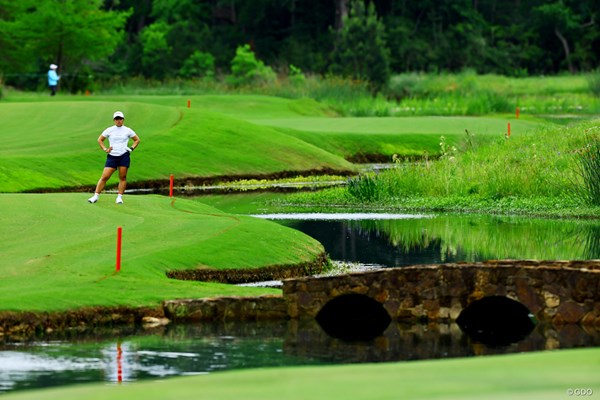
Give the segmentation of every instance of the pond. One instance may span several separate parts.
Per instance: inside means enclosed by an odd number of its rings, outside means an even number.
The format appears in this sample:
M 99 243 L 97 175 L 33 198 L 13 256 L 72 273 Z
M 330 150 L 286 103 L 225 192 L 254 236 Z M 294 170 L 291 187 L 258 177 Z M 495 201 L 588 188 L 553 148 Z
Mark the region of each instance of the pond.
M 328 336 L 315 321 L 280 321 L 265 323 L 205 323 L 194 325 L 177 325 L 148 329 L 96 332 L 92 335 L 67 337 L 46 337 L 30 343 L 4 343 L 0 350 L 0 391 L 5 392 L 86 382 L 103 382 L 122 384 L 139 380 L 208 373 L 231 369 L 316 364 L 378 362 L 472 356 L 576 347 L 600 346 L 600 332 L 569 325 L 561 328 L 538 325 L 522 340 L 504 345 L 487 345 L 471 338 L 455 324 L 404 325 L 392 323 L 380 337 L 366 341 L 346 341 Z M 318 215 L 285 214 L 281 215 L 259 215 L 305 232 L 320 241 L 333 260 L 387 267 L 429 263 L 499 259 L 600 259 L 600 225 L 597 221 L 536 219 L 501 216 L 428 214 L 422 215 L 380 214 Z
M 464 261 L 471 262 L 498 259 L 571 260 L 590 259 L 600 259 L 600 222 L 587 220 L 564 220 L 527 218 L 512 216 L 437 214 L 416 215 L 394 214 L 286 214 L 273 215 L 266 214 L 255 216 L 273 220 L 306 233 L 321 242 L 332 259 L 370 264 L 378 264 L 384 267 L 395 267 L 407 265 Z
M 569 325 L 558 330 L 538 325 L 528 336 L 519 342 L 501 346 L 488 346 L 474 341 L 455 324 L 403 325 L 392 323 L 381 337 L 369 341 L 350 342 L 330 337 L 313 321 L 298 323 L 291 321 L 280 322 L 208 323 L 193 325 L 176 325 L 149 331 L 108 332 L 69 339 L 51 339 L 29 343 L 7 343 L 0 347 L 0 392 L 13 392 L 28 389 L 70 385 L 88 382 L 105 382 L 111 384 L 126 384 L 134 381 L 211 373 L 224 370 L 301 365 L 405 361 L 457 357 L 464 357 L 566 348 L 600 346 L 599 332 L 587 332 L 576 326 Z

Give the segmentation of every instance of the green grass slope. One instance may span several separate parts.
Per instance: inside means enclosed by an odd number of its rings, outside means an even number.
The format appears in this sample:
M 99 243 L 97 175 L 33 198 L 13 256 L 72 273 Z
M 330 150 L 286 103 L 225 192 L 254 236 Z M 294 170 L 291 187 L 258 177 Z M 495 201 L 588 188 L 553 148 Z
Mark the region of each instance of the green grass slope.
M 126 196 L 124 205 L 114 205 L 114 195 L 103 195 L 97 204 L 86 203 L 87 194 L 0 194 L 0 229 L 2 261 L 0 265 L 0 302 L 2 310 L 53 311 L 89 306 L 154 306 L 166 299 L 208 297 L 218 295 L 255 295 L 275 292 L 271 289 L 248 288 L 208 283 L 176 281 L 165 277 L 166 270 L 205 267 L 220 269 L 237 268 L 257 268 L 270 265 L 293 264 L 312 260 L 323 251 L 322 245 L 306 235 L 275 223 L 250 217 L 227 214 L 194 201 L 156 196 Z M 122 270 L 115 274 L 117 226 L 122 226 Z
M 272 96 L 245 94 L 203 95 L 163 94 L 159 95 L 137 94 L 121 94 L 82 96 L 62 93 L 55 97 L 51 97 L 44 93 L 21 92 L 8 90 L 2 101 L 3 104 L 10 103 L 42 103 L 87 102 L 106 102 L 118 105 L 124 102 L 143 103 L 179 108 L 188 108 L 188 100 L 191 109 L 221 113 L 243 119 L 281 118 L 305 116 L 320 117 L 338 115 L 325 105 L 309 98 L 293 99 Z
M 141 148 L 135 153 L 129 181 L 168 179 L 169 174 L 175 174 L 178 178 L 246 174 L 254 175 L 320 169 L 351 170 L 353 166 L 341 158 L 270 127 L 264 127 L 220 114 L 199 110 L 147 103 L 119 101 L 62 101 L 58 102 L 12 102 L 0 104 L 0 117 L 5 122 L 0 134 L 0 192 L 15 192 L 83 186 L 94 186 L 100 175 L 105 157 L 95 141 L 104 128 L 112 125 L 111 117 L 114 110 L 122 110 L 127 117 L 126 124 L 136 131 L 142 140 Z
M 68 388 L 40 390 L 4 395 L 6 399 L 25 400 L 42 398 L 67 400 L 76 399 L 178 400 L 187 399 L 236 400 L 240 399 L 257 400 L 343 399 L 347 400 L 370 399 L 390 400 L 405 399 L 512 399 L 545 400 L 583 397 L 594 398 L 600 390 L 600 349 L 578 349 L 530 353 L 506 356 L 492 356 L 457 359 L 317 367 L 272 368 L 213 373 L 199 376 L 175 378 L 162 381 L 127 383 L 119 385 L 91 384 Z M 574 389 L 584 389 L 585 397 Z
M 466 139 L 465 129 L 476 136 L 478 143 L 485 143 L 495 139 L 502 139 L 507 132 L 509 122 L 511 126 L 511 136 L 523 134 L 540 126 L 541 122 L 533 119 L 516 119 L 504 116 L 476 117 L 449 117 L 431 116 L 433 117 L 343 118 L 328 118 L 318 117 L 265 119 L 258 122 L 262 124 L 282 129 L 287 133 L 339 156 L 349 158 L 362 154 L 386 155 L 390 158 L 394 154 L 401 156 L 422 156 L 425 151 L 431 156 L 440 152 L 440 137 L 444 136 L 449 144 L 462 144 Z

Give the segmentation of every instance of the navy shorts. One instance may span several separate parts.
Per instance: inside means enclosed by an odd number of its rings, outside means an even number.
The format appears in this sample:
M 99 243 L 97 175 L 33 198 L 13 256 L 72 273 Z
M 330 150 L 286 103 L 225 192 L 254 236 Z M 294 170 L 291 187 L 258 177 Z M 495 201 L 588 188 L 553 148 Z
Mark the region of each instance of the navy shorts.
M 127 152 L 119 156 L 117 156 L 107 155 L 106 164 L 105 162 L 105 167 L 110 168 L 118 169 L 118 167 L 125 167 L 129 168 L 130 166 L 130 154 L 131 153 Z

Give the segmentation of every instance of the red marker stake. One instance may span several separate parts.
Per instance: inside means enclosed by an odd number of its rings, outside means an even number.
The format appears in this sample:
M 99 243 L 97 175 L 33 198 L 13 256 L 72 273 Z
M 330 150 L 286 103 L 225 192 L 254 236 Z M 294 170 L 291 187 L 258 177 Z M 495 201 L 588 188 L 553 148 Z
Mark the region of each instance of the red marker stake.
M 123 379 L 122 375 L 122 351 L 120 342 L 117 342 L 117 379 L 119 383 L 121 383 Z
M 191 106 L 191 100 L 188 100 L 187 103 L 187 107 L 190 108 Z
M 117 230 L 117 239 L 116 260 L 116 271 L 119 272 L 121 268 L 121 257 L 122 237 L 122 227 L 118 227 Z
M 518 106 L 516 109 L 516 119 L 519 119 L 520 113 L 520 109 Z
M 509 138 L 511 134 L 511 130 L 510 121 L 507 126 L 507 132 Z
M 171 173 L 170 178 L 170 184 L 169 197 L 173 197 L 173 187 L 174 181 L 174 177 Z

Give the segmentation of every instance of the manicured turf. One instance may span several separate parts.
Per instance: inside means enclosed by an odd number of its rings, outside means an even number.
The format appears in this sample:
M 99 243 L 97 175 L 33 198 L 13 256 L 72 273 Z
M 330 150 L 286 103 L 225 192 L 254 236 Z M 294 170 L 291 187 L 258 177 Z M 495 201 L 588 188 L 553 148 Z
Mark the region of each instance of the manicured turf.
M 0 268 L 0 302 L 2 310 L 50 311 L 71 309 L 86 306 L 156 306 L 164 299 L 209 297 L 219 295 L 255 295 L 280 292 L 272 289 L 239 287 L 231 285 L 176 281 L 165 277 L 166 270 L 205 267 L 220 269 L 235 268 L 256 268 L 269 265 L 292 264 L 311 260 L 323 251 L 322 245 L 304 234 L 269 221 L 228 214 L 194 201 L 157 196 L 125 196 L 125 205 L 114 205 L 114 195 L 104 194 L 96 204 L 87 203 L 88 194 L 0 194 L 2 253 Z M 114 275 L 116 260 L 116 235 L 118 225 L 123 229 L 122 270 Z
M 303 367 L 264 369 L 213 373 L 203 376 L 176 378 L 155 382 L 124 383 L 120 385 L 105 385 L 95 384 L 76 387 L 17 393 L 4 395 L 7 399 L 59 399 L 63 400 L 80 399 L 174 400 L 185 399 L 236 400 L 259 400 L 342 399 L 346 400 L 365 399 L 541 399 L 582 398 L 573 392 L 570 396 L 568 390 L 592 390 L 592 395 L 583 398 L 596 398 L 600 390 L 600 349 L 551 351 L 504 356 L 490 356 L 460 359 L 317 367 Z
M 380 154 L 388 156 L 389 161 L 395 153 L 400 157 L 413 156 L 423 156 L 425 151 L 432 157 L 440 152 L 440 139 L 443 135 L 449 144 L 459 145 L 465 142 L 467 129 L 480 144 L 502 139 L 507 132 L 509 122 L 511 126 L 511 135 L 525 134 L 540 126 L 540 122 L 532 119 L 527 120 L 521 119 L 517 120 L 512 116 L 497 116 L 495 117 L 445 117 L 353 118 L 326 118 L 320 117 L 275 119 L 261 120 L 259 123 L 283 129 L 289 134 L 330 152 L 345 157 L 352 157 L 358 154 Z
M 352 170 L 353 166 L 341 158 L 269 127 L 264 127 L 223 115 L 199 110 L 136 102 L 64 101 L 52 103 L 0 103 L 0 116 L 6 123 L 0 134 L 0 192 L 18 192 L 52 188 L 89 186 L 93 187 L 99 178 L 105 158 L 96 141 L 102 130 L 111 125 L 114 110 L 122 110 L 126 116 L 126 124 L 135 130 L 143 141 L 134 156 L 129 181 L 167 180 L 171 173 L 178 178 L 249 174 L 257 175 L 316 169 Z

